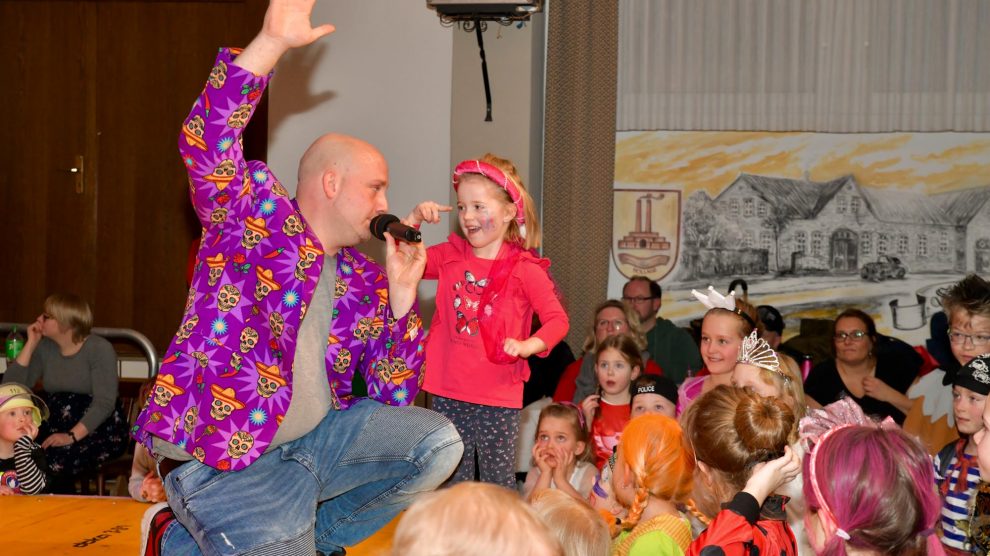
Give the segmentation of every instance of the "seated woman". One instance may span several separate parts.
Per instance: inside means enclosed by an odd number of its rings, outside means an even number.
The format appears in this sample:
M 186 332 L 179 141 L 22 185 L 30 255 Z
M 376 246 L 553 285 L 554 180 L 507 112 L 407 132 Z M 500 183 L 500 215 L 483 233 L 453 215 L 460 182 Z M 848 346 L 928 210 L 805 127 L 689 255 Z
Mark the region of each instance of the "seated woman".
M 833 343 L 834 359 L 819 364 L 812 369 L 805 383 L 805 394 L 823 406 L 849 396 L 869 415 L 880 418 L 891 416 L 898 424 L 902 424 L 913 403 L 906 395 L 908 389 L 918 375 L 921 359 L 909 346 L 905 349 L 898 348 L 899 340 L 878 335 L 873 318 L 859 309 L 846 309 L 835 319 Z
M 610 335 L 625 333 L 633 337 L 642 353 L 645 374 L 662 375 L 662 371 L 646 349 L 647 341 L 641 329 L 638 316 L 631 308 L 620 301 L 609 299 L 596 307 L 594 319 L 584 344 L 582 356 L 568 366 L 560 378 L 553 397 L 556 402 L 571 402 L 579 405 L 588 395 L 596 392 L 597 384 L 595 369 L 595 346 Z
M 51 410 L 51 416 L 38 436 L 50 466 L 53 492 L 74 492 L 75 478 L 124 453 L 127 441 L 127 425 L 117 404 L 118 382 L 115 350 L 105 338 L 91 335 L 92 313 L 88 304 L 77 296 L 66 294 L 53 294 L 46 299 L 43 313 L 28 328 L 28 337 L 23 349 L 2 377 L 4 381 L 35 385 L 40 379 L 42 391 L 41 395 Z

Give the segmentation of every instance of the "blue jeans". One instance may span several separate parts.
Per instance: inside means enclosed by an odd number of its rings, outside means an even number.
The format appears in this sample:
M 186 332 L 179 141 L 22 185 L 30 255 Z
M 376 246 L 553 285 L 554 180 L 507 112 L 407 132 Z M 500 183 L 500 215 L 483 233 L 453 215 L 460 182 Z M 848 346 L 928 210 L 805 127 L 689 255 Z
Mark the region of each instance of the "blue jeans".
M 314 430 L 300 438 L 272 449 L 243 470 L 225 473 L 195 461 L 184 464 L 170 472 L 163 484 L 178 522 L 171 524 L 162 537 L 163 555 L 201 554 L 218 555 L 247 554 L 312 555 L 315 549 L 325 553 L 356 544 L 380 529 L 411 503 L 417 494 L 432 490 L 446 480 L 460 460 L 464 446 L 454 426 L 440 414 L 420 407 L 391 407 L 365 399 L 345 411 L 330 411 Z

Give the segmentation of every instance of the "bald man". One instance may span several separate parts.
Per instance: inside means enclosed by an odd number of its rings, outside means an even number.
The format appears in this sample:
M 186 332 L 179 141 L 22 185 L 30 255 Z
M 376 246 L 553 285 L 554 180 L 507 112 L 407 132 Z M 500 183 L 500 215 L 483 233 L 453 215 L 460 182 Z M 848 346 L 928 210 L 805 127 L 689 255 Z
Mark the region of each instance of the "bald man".
M 295 200 L 263 162 L 243 160 L 240 138 L 280 57 L 291 48 L 304 46 L 334 31 L 330 25 L 311 26 L 312 0 L 272 0 L 261 33 L 242 51 L 221 49 L 206 86 L 183 125 L 178 144 L 190 177 L 191 198 L 204 232 L 183 319 L 159 372 L 149 404 L 139 417 L 134 437 L 156 454 L 170 507 L 146 515 L 148 553 L 262 554 L 338 554 L 375 532 L 412 501 L 414 494 L 433 489 L 449 476 L 463 453 L 461 440 L 451 423 L 431 410 L 408 406 L 420 389 L 424 333 L 415 302 L 416 288 L 427 262 L 424 246 L 397 242 L 387 235 L 385 270 L 352 247 L 370 237 L 369 220 L 387 210 L 388 167 L 381 153 L 366 141 L 332 133 L 317 139 L 300 160 Z M 367 385 L 367 397 L 355 395 L 353 385 L 356 372 Z

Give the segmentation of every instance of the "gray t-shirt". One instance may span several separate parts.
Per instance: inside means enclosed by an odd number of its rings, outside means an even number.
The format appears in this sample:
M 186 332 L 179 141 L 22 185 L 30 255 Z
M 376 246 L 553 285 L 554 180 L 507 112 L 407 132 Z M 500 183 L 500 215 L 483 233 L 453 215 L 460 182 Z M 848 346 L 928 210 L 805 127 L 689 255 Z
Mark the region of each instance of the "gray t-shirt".
M 303 436 L 315 428 L 331 408 L 330 400 L 331 394 L 327 377 L 326 356 L 333 305 L 333 292 L 336 276 L 336 256 L 325 256 L 321 276 L 298 333 L 292 377 L 292 397 L 284 418 L 267 450 Z
M 48 338 L 42 338 L 31 358 L 28 368 L 13 362 L 3 376 L 3 382 L 17 382 L 32 387 L 40 378 L 44 390 L 50 393 L 67 392 L 91 395 L 93 399 L 80 421 L 90 433 L 97 429 L 114 410 L 118 393 L 117 357 L 113 345 L 101 336 L 89 335 L 78 352 L 69 356 L 63 356 L 57 344 Z

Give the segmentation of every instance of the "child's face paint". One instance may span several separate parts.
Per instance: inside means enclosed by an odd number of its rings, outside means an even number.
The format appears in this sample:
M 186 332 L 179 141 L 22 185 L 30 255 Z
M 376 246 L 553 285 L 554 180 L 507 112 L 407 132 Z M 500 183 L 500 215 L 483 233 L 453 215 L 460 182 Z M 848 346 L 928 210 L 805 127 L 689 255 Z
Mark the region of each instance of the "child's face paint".
M 990 319 L 980 315 L 972 315 L 964 310 L 956 310 L 950 317 L 950 333 L 962 334 L 962 341 L 950 342 L 950 348 L 955 358 L 963 366 L 974 358 L 990 350 L 990 344 L 983 343 L 990 335 Z M 975 345 L 978 341 L 982 345 Z
M 466 238 L 473 248 L 476 256 L 487 259 L 494 259 L 497 255 L 510 223 L 514 217 L 514 205 L 505 202 L 504 195 L 497 186 L 481 175 L 470 174 L 462 176 L 457 193 L 458 200 L 457 205 L 460 227 Z

